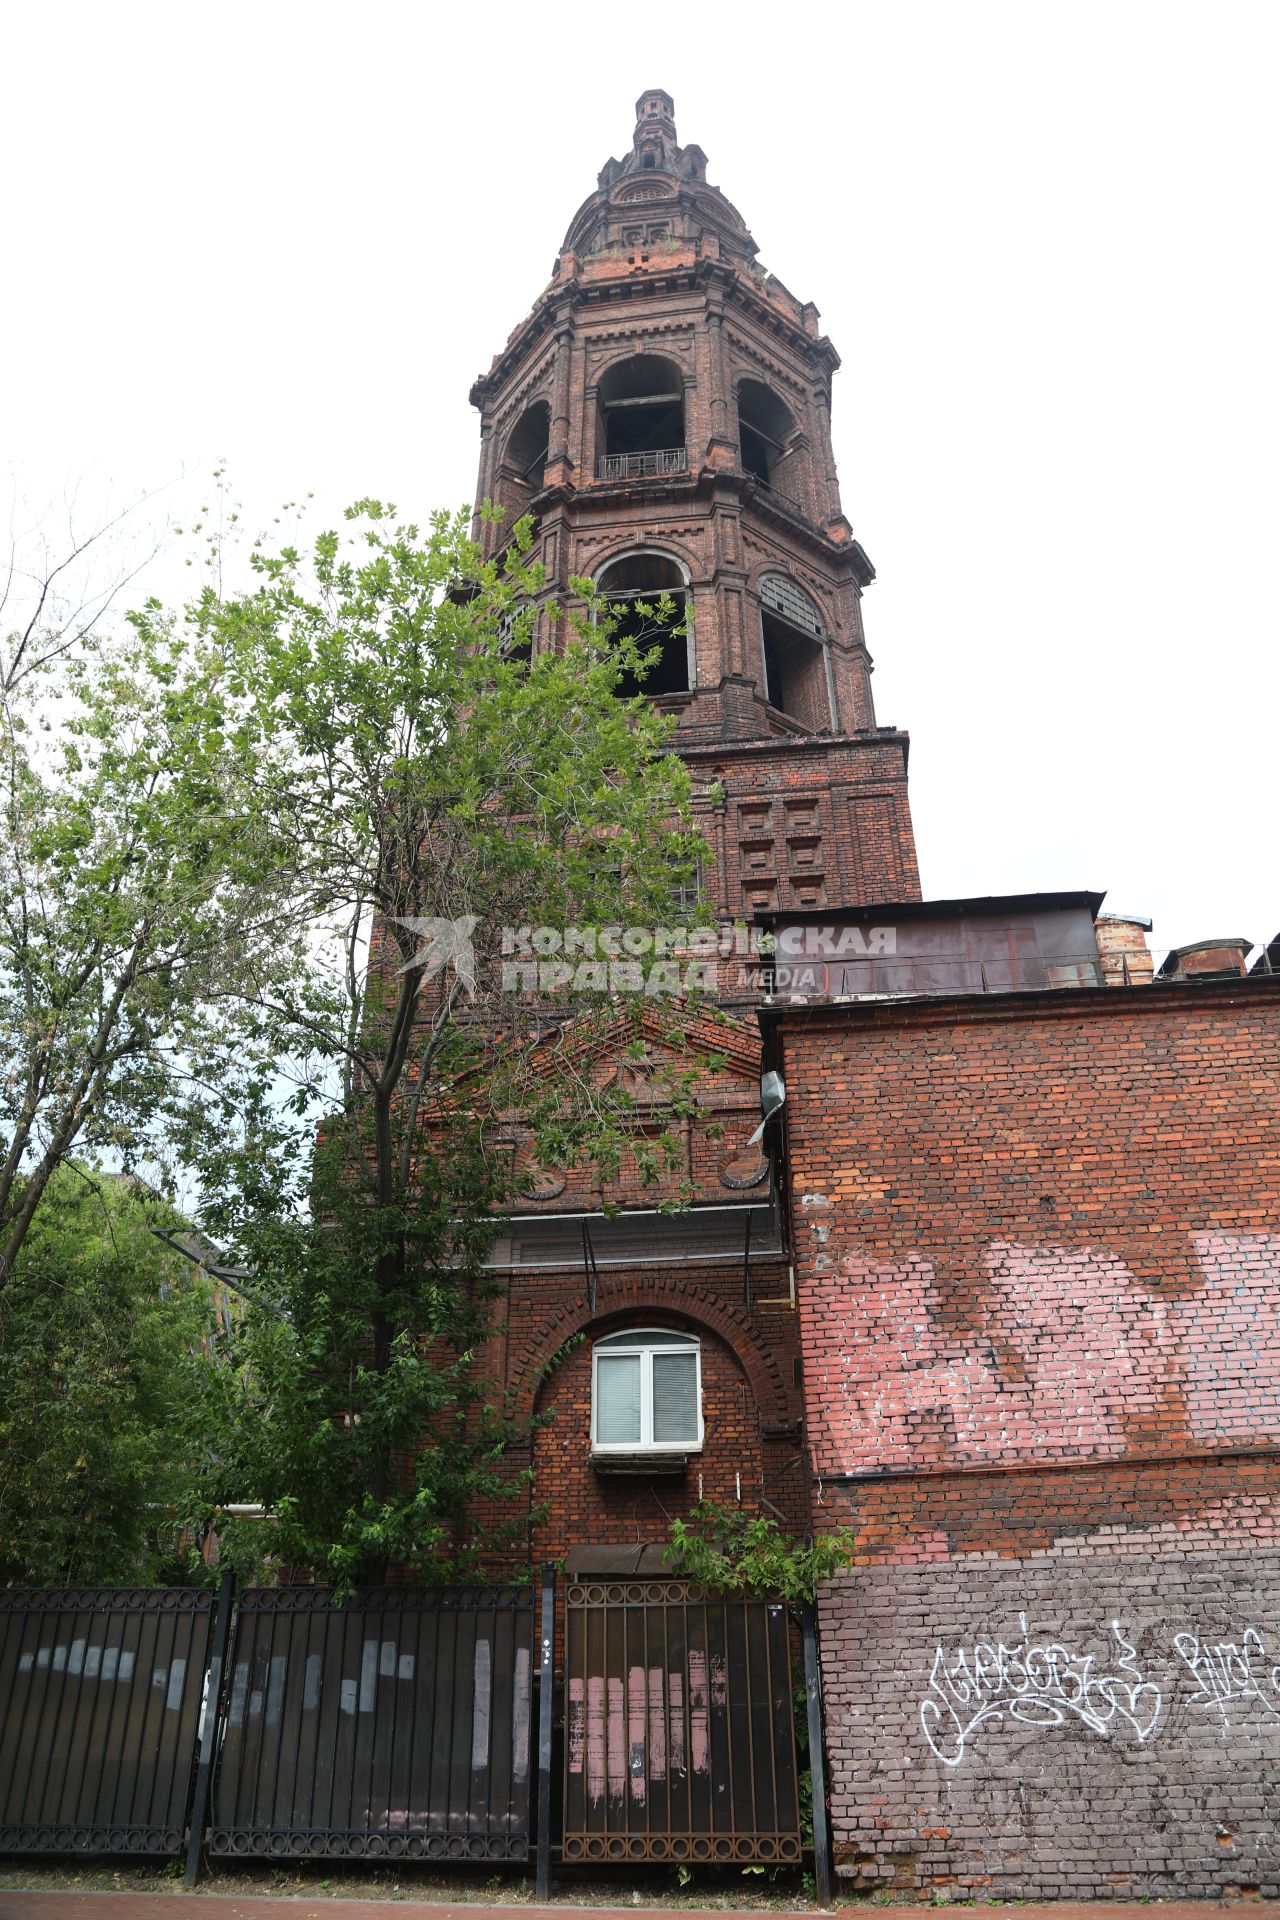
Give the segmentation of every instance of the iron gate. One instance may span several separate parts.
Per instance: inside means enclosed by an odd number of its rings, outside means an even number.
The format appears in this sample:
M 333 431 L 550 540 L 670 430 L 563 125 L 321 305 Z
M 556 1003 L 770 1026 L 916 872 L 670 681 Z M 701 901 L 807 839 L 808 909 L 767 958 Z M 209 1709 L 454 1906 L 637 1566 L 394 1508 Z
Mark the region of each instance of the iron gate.
M 153 1589 L 87 1590 L 0 1588 L 0 1852 L 44 1853 L 83 1850 L 177 1856 L 183 1848 L 213 1604 L 208 1591 Z
M 366 1591 L 340 1607 L 323 1588 L 248 1589 L 240 1597 L 230 1658 L 223 1738 L 214 1776 L 210 1855 L 319 1855 L 517 1860 L 529 1856 L 533 1595 L 527 1587 L 429 1590 L 391 1588 Z
M 801 1844 L 788 1614 L 781 1602 L 711 1595 L 687 1581 L 571 1581 L 566 1592 L 566 1699 L 563 1834 L 563 1861 L 634 1860 L 800 1862 Z

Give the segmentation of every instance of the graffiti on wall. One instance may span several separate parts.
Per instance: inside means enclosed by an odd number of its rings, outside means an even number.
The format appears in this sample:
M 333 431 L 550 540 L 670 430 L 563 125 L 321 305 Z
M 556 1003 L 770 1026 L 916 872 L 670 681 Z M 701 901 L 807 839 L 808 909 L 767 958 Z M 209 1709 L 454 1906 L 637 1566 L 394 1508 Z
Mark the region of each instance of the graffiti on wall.
M 1044 1730 L 1075 1723 L 1103 1738 L 1126 1733 L 1143 1746 L 1162 1729 L 1167 1687 L 1140 1666 L 1136 1651 L 1117 1619 L 1109 1624 L 1113 1642 L 1102 1656 L 1068 1646 L 1064 1640 L 1029 1632 L 1026 1612 L 1021 1612 L 1018 1637 L 976 1641 L 964 1647 L 936 1646 L 919 1715 L 923 1735 L 934 1756 L 948 1768 L 959 1767 L 976 1732 L 991 1720 Z M 1267 1714 L 1280 1719 L 1280 1644 L 1270 1652 L 1262 1629 L 1249 1626 L 1230 1638 L 1215 1638 L 1187 1629 L 1171 1635 L 1171 1681 L 1188 1674 L 1197 1689 L 1190 1704 L 1213 1708 L 1227 1727 L 1253 1702 Z
M 1115 1620 L 1110 1625 L 1115 1644 L 1101 1664 L 1093 1653 L 1070 1649 L 1063 1641 L 1030 1636 L 1025 1612 L 1019 1616 L 1021 1636 L 1011 1646 L 1002 1640 L 977 1642 L 950 1652 L 940 1644 L 936 1650 L 920 1718 L 926 1741 L 937 1758 L 950 1768 L 961 1764 L 968 1743 L 984 1723 L 1006 1715 L 1025 1727 L 1053 1728 L 1074 1720 L 1095 1734 L 1107 1735 L 1124 1725 L 1144 1744 L 1156 1730 L 1164 1703 L 1160 1685 L 1142 1675 L 1134 1649 Z
M 1190 1630 L 1174 1634 L 1174 1649 L 1197 1685 L 1196 1704 L 1215 1707 L 1225 1724 L 1230 1726 L 1232 1707 L 1238 1709 L 1255 1700 L 1270 1714 L 1280 1718 L 1280 1654 L 1269 1654 L 1263 1632 L 1250 1626 L 1235 1640 L 1211 1641 Z

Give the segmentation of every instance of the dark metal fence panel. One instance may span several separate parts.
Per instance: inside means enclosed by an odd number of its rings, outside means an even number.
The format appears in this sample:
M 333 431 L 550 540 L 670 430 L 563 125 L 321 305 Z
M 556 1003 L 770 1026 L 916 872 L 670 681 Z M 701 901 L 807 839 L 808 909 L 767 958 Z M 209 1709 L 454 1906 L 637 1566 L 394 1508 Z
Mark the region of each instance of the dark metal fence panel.
M 521 1859 L 529 1856 L 533 1621 L 533 1594 L 530 1588 L 376 1589 L 338 1606 L 324 1588 L 248 1589 L 241 1595 L 230 1659 L 223 1739 L 214 1778 L 210 1855 Z
M 153 1589 L 80 1590 L 0 1588 L 0 1851 L 36 1854 L 78 1850 L 174 1856 L 182 1852 L 214 1598 L 208 1591 Z
M 645 1860 L 799 1862 L 801 1849 L 788 1616 L 779 1602 L 711 1596 L 694 1584 L 676 1581 L 570 1582 L 566 1595 L 566 1712 L 563 1861 Z

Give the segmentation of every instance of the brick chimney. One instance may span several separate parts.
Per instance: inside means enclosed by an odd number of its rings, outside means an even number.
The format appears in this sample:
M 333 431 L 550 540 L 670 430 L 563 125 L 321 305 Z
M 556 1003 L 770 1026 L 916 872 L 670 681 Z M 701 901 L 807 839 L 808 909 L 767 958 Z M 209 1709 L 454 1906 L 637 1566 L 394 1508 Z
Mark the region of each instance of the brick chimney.
M 1152 926 L 1150 921 L 1140 917 L 1115 914 L 1100 914 L 1094 924 L 1104 986 L 1146 986 L 1151 984 L 1154 966 L 1146 936 Z
M 1186 981 L 1208 977 L 1244 976 L 1247 971 L 1247 957 L 1254 943 L 1245 938 L 1219 938 L 1194 943 L 1170 950 L 1159 969 L 1160 979 L 1171 981 Z

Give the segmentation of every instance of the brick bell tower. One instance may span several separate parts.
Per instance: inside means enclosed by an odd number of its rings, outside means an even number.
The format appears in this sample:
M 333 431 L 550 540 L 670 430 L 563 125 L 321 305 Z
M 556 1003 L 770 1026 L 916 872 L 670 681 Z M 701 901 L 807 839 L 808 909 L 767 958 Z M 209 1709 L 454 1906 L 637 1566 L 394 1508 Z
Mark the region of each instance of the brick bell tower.
M 535 519 L 548 602 L 567 598 L 570 576 L 587 576 L 622 601 L 666 590 L 681 609 L 683 632 L 669 638 L 644 690 L 678 717 L 677 749 L 692 767 L 698 791 L 723 790 L 724 804 L 704 807 L 702 825 L 716 858 L 702 885 L 724 918 L 919 898 L 919 878 L 907 797 L 907 735 L 876 724 L 860 602 L 875 573 L 842 512 L 830 436 L 832 377 L 840 362 L 812 304 L 801 302 L 756 262 L 757 248 L 739 212 L 707 178 L 703 150 L 678 144 L 672 96 L 656 88 L 640 95 L 631 151 L 603 166 L 596 189 L 573 217 L 548 284 L 470 395 L 482 416 L 478 496 Z M 554 644 L 552 623 L 542 620 L 534 644 Z M 502 538 L 490 523 L 478 531 L 490 551 Z
M 654 89 L 641 95 L 630 152 L 609 162 L 571 224 L 548 284 L 471 393 L 483 421 L 478 497 L 532 518 L 546 583 L 533 646 L 556 646 L 572 577 L 587 577 L 623 604 L 668 593 L 678 608 L 643 691 L 677 718 L 674 746 L 691 767 L 700 828 L 714 855 L 699 885 L 726 925 L 798 909 L 851 908 L 920 897 L 906 782 L 907 736 L 875 722 L 860 600 L 874 573 L 841 510 L 830 440 L 831 383 L 839 359 L 808 306 L 756 264 L 756 247 L 739 213 L 707 178 L 703 151 L 678 144 L 672 97 Z M 702 1498 L 809 1524 L 794 1277 L 783 1233 L 781 1156 L 774 1126 L 760 1145 L 758 992 L 748 967 L 720 997 L 728 1022 L 707 1023 L 700 1121 L 685 1122 L 687 1211 L 662 1214 L 664 1194 L 624 1167 L 604 1185 L 589 1168 L 542 1169 L 521 1144 L 531 1183 L 495 1256 L 507 1293 L 492 1360 L 516 1415 L 551 1416 L 530 1438 L 529 1560 L 565 1555 L 571 1572 L 652 1568 L 674 1518 Z M 600 1067 L 628 1080 L 640 1130 L 665 1124 L 662 1098 L 643 1061 L 619 1058 Z M 502 544 L 502 527 L 478 521 L 477 537 L 490 553 Z

